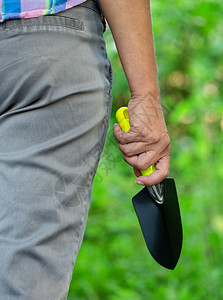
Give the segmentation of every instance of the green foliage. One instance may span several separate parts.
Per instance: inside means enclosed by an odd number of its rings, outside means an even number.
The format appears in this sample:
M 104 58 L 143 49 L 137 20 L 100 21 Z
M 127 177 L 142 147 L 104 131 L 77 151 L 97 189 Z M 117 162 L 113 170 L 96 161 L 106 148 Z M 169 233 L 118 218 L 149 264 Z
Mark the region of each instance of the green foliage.
M 112 136 L 112 127 L 115 122 L 114 114 L 118 107 L 126 105 L 130 97 L 126 80 L 109 30 L 105 36 L 114 71 L 113 110 L 105 147 L 94 183 L 92 201 L 85 237 L 75 267 L 68 300 L 132 300 L 159 299 L 172 300 L 223 299 L 223 293 L 223 249 L 223 214 L 222 193 L 223 171 L 222 163 L 223 159 L 223 43 L 223 2 L 216 0 L 199 0 L 195 1 L 177 0 L 171 2 L 164 0 L 158 0 L 151 2 L 154 34 L 162 102 L 172 146 L 170 176 L 175 177 L 180 203 L 184 234 L 184 239 L 181 257 L 175 271 L 169 271 L 159 266 L 152 258 L 146 248 L 131 201 L 132 196 L 141 189 L 134 184 L 135 178 L 131 168 L 122 160 L 122 156 Z

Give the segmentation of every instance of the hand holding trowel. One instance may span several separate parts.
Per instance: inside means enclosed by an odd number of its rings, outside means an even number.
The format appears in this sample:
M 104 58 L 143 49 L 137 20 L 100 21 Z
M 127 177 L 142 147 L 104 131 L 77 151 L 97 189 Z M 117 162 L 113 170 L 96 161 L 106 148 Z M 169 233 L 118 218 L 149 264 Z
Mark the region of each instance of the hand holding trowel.
M 145 186 L 138 194 L 134 196 L 132 200 L 143 234 L 145 241 L 150 252 L 154 259 L 161 265 L 169 269 L 174 269 L 178 261 L 181 252 L 182 244 L 182 228 L 181 219 L 175 183 L 173 178 L 167 178 L 160 183 L 152 186 Z M 116 117 L 123 132 L 127 132 L 130 128 L 128 113 L 128 107 L 122 107 L 116 112 Z M 141 170 L 142 175 L 150 175 L 156 170 L 155 165 L 153 165 L 145 170 Z

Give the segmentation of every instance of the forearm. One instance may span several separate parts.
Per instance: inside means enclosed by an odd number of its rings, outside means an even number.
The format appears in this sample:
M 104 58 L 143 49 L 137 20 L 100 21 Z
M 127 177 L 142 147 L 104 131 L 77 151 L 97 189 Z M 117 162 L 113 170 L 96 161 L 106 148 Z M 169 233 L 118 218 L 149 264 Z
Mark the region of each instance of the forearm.
M 148 92 L 153 94 L 156 99 L 159 95 L 156 60 L 155 55 L 152 30 L 149 0 L 99 0 L 104 14 L 110 27 L 117 47 L 121 62 L 128 81 L 130 90 L 133 97 L 145 96 Z
M 118 142 L 124 158 L 127 163 L 134 167 L 135 173 L 138 178 L 138 184 L 149 185 L 157 184 L 167 177 L 169 169 L 170 142 L 164 119 L 161 105 L 159 99 L 159 91 L 157 69 L 154 46 L 152 30 L 149 0 L 99 0 L 104 14 L 109 24 L 116 44 L 122 65 L 128 81 L 131 94 L 131 98 L 128 104 L 128 108 L 130 127 L 129 132 L 123 132 L 118 124 L 114 124 L 114 135 Z M 149 176 L 141 176 L 140 170 L 144 170 L 156 162 L 156 171 Z

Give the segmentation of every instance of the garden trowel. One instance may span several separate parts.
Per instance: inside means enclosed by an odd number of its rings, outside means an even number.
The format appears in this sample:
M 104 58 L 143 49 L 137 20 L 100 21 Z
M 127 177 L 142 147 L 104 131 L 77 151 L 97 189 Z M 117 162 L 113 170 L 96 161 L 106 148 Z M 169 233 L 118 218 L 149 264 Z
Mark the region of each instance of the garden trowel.
M 182 226 L 179 206 L 175 183 L 173 178 L 167 178 L 160 183 L 152 186 L 145 186 L 139 193 L 134 196 L 132 200 L 143 234 L 147 246 L 154 259 L 162 266 L 169 269 L 174 269 L 178 261 L 181 252 L 182 244 Z M 116 113 L 116 117 L 123 132 L 127 132 L 130 128 L 128 112 L 128 107 L 121 107 Z M 141 170 L 142 175 L 149 175 L 155 171 L 155 165 L 153 165 L 145 170 Z

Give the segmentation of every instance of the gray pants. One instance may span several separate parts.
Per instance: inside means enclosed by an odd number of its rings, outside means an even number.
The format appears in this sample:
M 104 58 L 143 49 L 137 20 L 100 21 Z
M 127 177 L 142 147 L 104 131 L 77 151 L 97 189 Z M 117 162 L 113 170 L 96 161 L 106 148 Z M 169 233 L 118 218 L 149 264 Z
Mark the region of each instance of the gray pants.
M 83 239 L 90 204 L 92 184 L 104 143 L 110 116 L 112 97 L 112 70 L 106 51 L 103 35 L 103 25 L 96 5 L 91 0 L 81 5 L 55 15 L 29 19 L 8 21 L 0 25 L 0 300 L 57 300 L 66 299 L 74 265 Z

